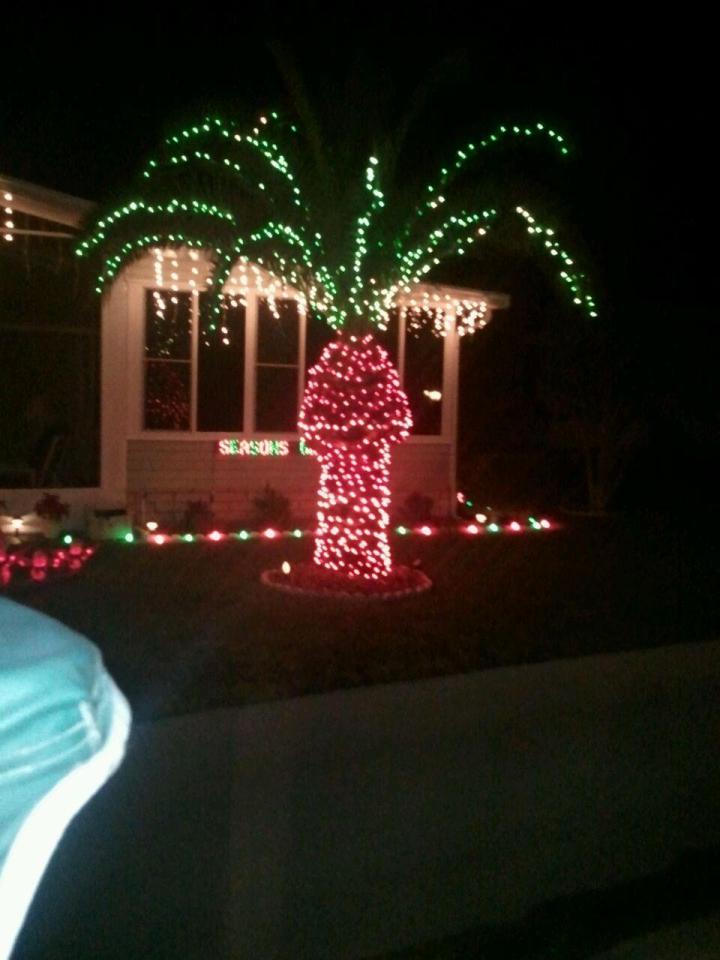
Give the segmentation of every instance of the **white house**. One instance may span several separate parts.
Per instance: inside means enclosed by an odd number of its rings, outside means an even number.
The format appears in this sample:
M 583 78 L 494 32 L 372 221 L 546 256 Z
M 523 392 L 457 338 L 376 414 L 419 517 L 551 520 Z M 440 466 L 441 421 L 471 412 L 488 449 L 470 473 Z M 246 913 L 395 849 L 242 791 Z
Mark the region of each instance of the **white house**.
M 137 524 L 154 517 L 179 523 L 190 501 L 207 502 L 219 523 L 245 519 L 251 511 L 251 502 L 267 484 L 288 498 L 297 520 L 310 520 L 314 510 L 317 464 L 302 448 L 295 426 L 306 375 L 332 333 L 322 321 L 306 316 L 303 298 L 293 289 L 278 287 L 264 271 L 249 263 L 238 263 L 224 289 L 223 311 L 217 329 L 211 333 L 200 304 L 211 286 L 207 261 L 199 250 L 153 250 L 123 269 L 103 296 L 101 310 L 100 485 L 61 492 L 77 511 L 125 506 Z M 414 491 L 432 498 L 437 515 L 452 514 L 455 495 L 459 349 L 463 334 L 456 319 L 472 315 L 484 325 L 494 310 L 506 307 L 510 300 L 502 294 L 421 284 L 399 298 L 390 329 L 378 335 L 396 361 L 416 423 L 410 441 L 393 449 L 392 488 L 396 506 Z M 7 210 L 42 216 L 45 223 L 56 223 L 71 245 L 90 204 L 0 176 L 0 192 Z M 29 508 L 37 497 L 37 489 L 0 489 L 0 498 L 14 514 Z M 6 214 L 6 241 L 0 240 L 0 252 L 22 232 L 15 214 Z M 443 337 L 433 332 L 433 325 L 442 327 Z M 43 195 L 42 213 L 38 213 L 38 197 Z

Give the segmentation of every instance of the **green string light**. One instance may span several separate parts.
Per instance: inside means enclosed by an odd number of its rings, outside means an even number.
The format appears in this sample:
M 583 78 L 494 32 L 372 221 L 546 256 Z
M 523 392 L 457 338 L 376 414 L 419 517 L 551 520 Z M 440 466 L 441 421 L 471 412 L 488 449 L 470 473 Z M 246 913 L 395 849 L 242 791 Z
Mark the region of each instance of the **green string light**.
M 248 131 L 211 115 L 168 136 L 160 152 L 148 161 L 141 178 L 153 183 L 153 198 L 138 196 L 102 215 L 75 250 L 81 258 L 98 249 L 104 258 L 96 289 L 101 293 L 130 259 L 148 247 L 188 247 L 207 251 L 212 272 L 208 285 L 213 295 L 211 331 L 218 330 L 224 290 L 237 263 L 260 265 L 276 283 L 299 290 L 312 311 L 323 316 L 334 329 L 341 329 L 354 317 L 385 330 L 399 292 L 406 293 L 449 257 L 465 256 L 502 213 L 496 207 L 481 209 L 454 208 L 455 182 L 476 161 L 504 143 L 523 143 L 534 138 L 550 143 L 562 157 L 569 153 L 563 137 L 545 124 L 499 126 L 485 137 L 462 145 L 424 190 L 410 218 L 399 228 L 392 195 L 383 188 L 385 170 L 382 156 L 369 156 L 353 214 L 343 203 L 338 204 L 338 222 L 317 221 L 306 198 L 321 189 L 315 181 L 303 193 L 300 172 L 309 165 L 289 160 L 298 150 L 297 128 L 274 111 L 262 115 Z M 551 228 L 543 227 L 525 207 L 517 206 L 514 211 L 525 221 L 528 236 L 559 268 L 559 278 L 573 305 L 596 318 L 597 306 L 585 278 Z M 207 195 L 196 195 L 186 198 L 178 186 L 178 177 L 184 169 L 201 172 Z M 236 228 L 247 221 L 246 204 L 249 199 L 267 214 L 263 222 L 239 236 Z M 148 231 L 130 238 L 126 234 L 136 220 Z M 207 171 L 234 178 L 235 186 L 207 177 Z M 479 328 L 471 316 L 466 333 Z M 353 197 L 353 186 L 348 183 L 348 198 Z

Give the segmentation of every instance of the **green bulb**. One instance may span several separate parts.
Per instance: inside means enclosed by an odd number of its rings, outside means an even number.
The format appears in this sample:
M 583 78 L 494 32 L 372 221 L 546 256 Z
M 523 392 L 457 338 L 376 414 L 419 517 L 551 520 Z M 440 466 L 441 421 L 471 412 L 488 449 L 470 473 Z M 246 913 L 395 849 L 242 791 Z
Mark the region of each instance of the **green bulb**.
M 125 542 L 129 543 L 133 543 L 135 538 L 132 532 L 129 532 L 125 534 L 123 538 Z
M 64 544 L 69 545 L 73 542 L 73 537 L 69 534 L 67 534 L 63 536 L 62 541 Z

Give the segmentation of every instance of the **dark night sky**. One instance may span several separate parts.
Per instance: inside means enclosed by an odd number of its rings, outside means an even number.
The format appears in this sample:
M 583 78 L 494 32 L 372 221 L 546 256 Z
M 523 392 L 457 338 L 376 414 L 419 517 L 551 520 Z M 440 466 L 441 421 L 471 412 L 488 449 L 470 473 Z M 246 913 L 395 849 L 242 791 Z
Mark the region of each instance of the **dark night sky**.
M 529 20 L 523 7 L 506 4 L 500 14 L 477 3 L 467 8 L 429 3 L 413 21 L 383 11 L 382 5 L 348 3 L 328 18 L 321 3 L 261 4 L 263 14 L 223 13 L 210 7 L 199 16 L 150 8 L 140 16 L 129 11 L 101 25 L 66 12 L 33 17 L 11 14 L 4 24 L 15 40 L 3 47 L 5 85 L 0 102 L 0 171 L 95 200 L 118 196 L 174 120 L 194 118 L 209 105 L 252 110 L 274 105 L 282 94 L 282 85 L 265 42 L 271 30 L 288 38 L 307 77 L 320 90 L 335 83 L 355 50 L 364 48 L 369 64 L 382 64 L 399 96 L 434 61 L 454 51 L 465 72 L 425 122 L 434 140 L 454 145 L 466 133 L 480 132 L 501 121 L 545 119 L 565 131 L 576 149 L 569 174 L 580 219 L 600 260 L 611 260 L 613 281 L 625 292 L 642 289 L 654 300 L 661 280 L 664 299 L 703 298 L 696 273 L 697 235 L 702 221 L 704 188 L 694 126 L 703 116 L 702 27 L 659 22 L 632 24 L 608 15 L 604 24 L 557 14 Z
M 0 99 L 0 172 L 102 202 L 122 197 L 146 157 L 175 122 L 194 119 L 216 104 L 229 117 L 274 106 L 282 96 L 283 86 L 265 41 L 271 36 L 284 36 L 315 92 L 334 89 L 353 56 L 360 50 L 370 69 L 384 69 L 387 86 L 399 100 L 433 62 L 453 53 L 459 79 L 425 119 L 429 146 L 417 143 L 418 156 L 437 144 L 453 146 L 504 121 L 528 122 L 542 119 L 566 133 L 574 148 L 572 161 L 556 183 L 566 191 L 560 210 L 572 218 L 602 276 L 600 285 L 624 329 L 646 344 L 650 379 L 668 376 L 676 366 L 692 407 L 717 406 L 706 384 L 715 378 L 713 301 L 704 255 L 711 155 L 707 138 L 710 127 L 710 27 L 688 12 L 667 22 L 656 12 L 632 23 L 626 7 L 619 13 L 605 6 L 548 14 L 548 6 L 530 16 L 525 5 L 505 3 L 500 10 L 481 4 L 427 4 L 411 21 L 394 12 L 396 5 L 344 3 L 327 16 L 321 3 L 278 4 L 272 1 L 258 5 L 262 12 L 222 12 L 212 6 L 191 15 L 166 6 L 141 13 L 113 6 L 111 19 L 101 24 L 70 12 L 31 16 L 4 13 L 4 28 L 14 41 L 3 46 L 5 88 Z

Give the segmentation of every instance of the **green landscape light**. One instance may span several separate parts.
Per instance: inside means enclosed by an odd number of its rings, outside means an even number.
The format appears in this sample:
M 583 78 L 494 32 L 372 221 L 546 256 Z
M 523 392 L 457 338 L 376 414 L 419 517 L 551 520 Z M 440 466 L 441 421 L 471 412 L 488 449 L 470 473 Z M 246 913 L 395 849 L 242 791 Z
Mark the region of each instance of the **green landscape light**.
M 492 523 L 487 526 L 487 530 L 490 532 L 494 533 L 499 532 L 500 528 L 496 523 Z
M 239 539 L 243 540 L 247 540 L 250 538 L 250 534 L 245 530 L 241 530 L 237 535 Z
M 124 541 L 128 543 L 133 543 L 135 538 L 132 532 L 127 532 L 123 537 Z
M 292 531 L 292 536 L 296 538 L 302 538 L 303 534 L 301 530 L 300 529 L 296 529 Z
M 73 537 L 69 534 L 65 534 L 62 539 L 62 542 L 67 545 L 71 545 L 73 541 Z
M 396 528 L 396 532 L 400 535 L 405 535 L 408 533 L 408 529 L 403 526 L 399 526 Z
M 185 542 L 192 542 L 194 541 L 194 537 L 191 533 L 187 533 L 183 535 L 182 540 Z

